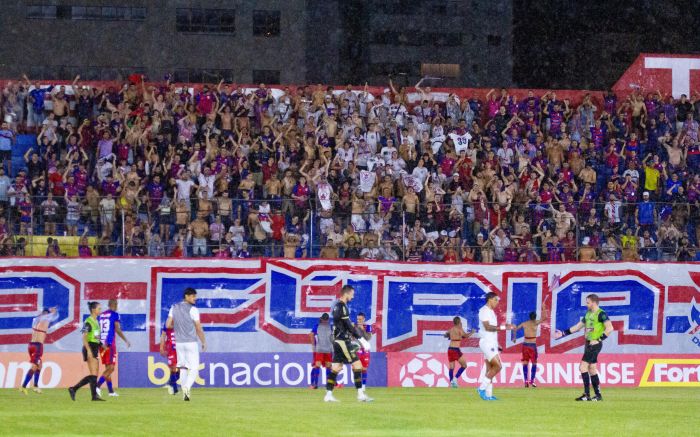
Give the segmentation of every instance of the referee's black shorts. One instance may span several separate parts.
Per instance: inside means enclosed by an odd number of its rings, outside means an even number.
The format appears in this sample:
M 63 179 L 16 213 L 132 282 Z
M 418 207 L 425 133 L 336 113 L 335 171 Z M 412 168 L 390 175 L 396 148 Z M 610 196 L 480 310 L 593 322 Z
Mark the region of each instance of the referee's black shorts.
M 89 352 L 92 357 L 96 359 L 98 358 L 99 354 L 99 347 L 100 347 L 99 343 L 88 343 L 89 347 Z M 83 360 L 86 362 L 88 361 L 88 350 L 87 350 L 84 345 L 82 349 Z
M 602 349 L 602 342 L 598 342 L 596 345 L 592 345 L 587 341 L 585 345 L 584 352 L 582 359 L 582 361 L 591 364 L 595 364 L 598 360 L 598 356 Z
M 352 363 L 359 360 L 357 356 L 356 352 L 358 348 L 355 344 L 349 341 L 338 339 L 334 340 L 333 347 L 333 363 L 351 364 Z

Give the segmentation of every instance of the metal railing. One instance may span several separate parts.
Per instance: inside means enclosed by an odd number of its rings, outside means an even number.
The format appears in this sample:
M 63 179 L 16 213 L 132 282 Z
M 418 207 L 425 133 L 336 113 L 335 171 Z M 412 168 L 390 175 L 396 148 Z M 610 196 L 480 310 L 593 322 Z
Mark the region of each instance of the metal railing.
M 295 199 L 285 196 L 263 200 L 233 199 L 223 196 L 211 199 L 165 200 L 153 206 L 148 198 L 94 197 L 71 199 L 22 195 L 0 200 L 0 256 L 130 256 L 339 258 L 399 261 L 473 262 L 558 262 L 602 260 L 607 261 L 691 261 L 696 259 L 700 221 L 700 207 L 686 202 L 591 202 L 556 205 L 536 203 L 502 205 L 481 201 L 444 205 L 422 201 L 407 211 L 401 199 L 351 197 L 344 200 Z

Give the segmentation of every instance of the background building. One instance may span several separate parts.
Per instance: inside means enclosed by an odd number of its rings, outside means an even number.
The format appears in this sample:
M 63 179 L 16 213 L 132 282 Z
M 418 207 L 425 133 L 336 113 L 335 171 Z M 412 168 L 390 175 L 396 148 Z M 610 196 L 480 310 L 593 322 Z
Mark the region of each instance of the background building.
M 443 77 L 429 84 L 437 86 L 505 86 L 603 89 L 611 86 L 640 52 L 692 53 L 700 50 L 700 39 L 696 34 L 700 2 L 637 0 L 600 3 L 553 0 L 90 0 L 18 0 L 1 2 L 0 27 L 4 30 L 0 47 L 0 77 L 13 78 L 25 71 L 29 76 L 47 79 L 70 79 L 79 72 L 86 79 L 121 79 L 133 72 L 141 72 L 156 80 L 171 72 L 177 81 L 212 82 L 221 79 L 247 83 L 322 83 L 385 84 L 390 73 L 398 84 L 413 85 L 424 75 Z
M 387 74 L 398 74 L 397 82 L 414 84 L 422 75 L 421 66 L 425 63 L 446 64 L 454 77 L 434 84 L 481 86 L 511 84 L 510 0 L 485 1 L 385 0 L 267 0 L 245 1 L 203 0 L 96 0 L 88 2 L 73 0 L 21 0 L 16 2 L 3 2 L 0 23 L 3 33 L 3 43 L 0 47 L 0 77 L 11 78 L 26 72 L 31 78 L 70 79 L 79 73 L 87 80 L 121 79 L 134 72 L 144 73 L 154 80 L 173 72 L 177 81 L 217 81 L 220 77 L 238 82 L 299 83 L 314 82 L 337 83 L 386 83 Z

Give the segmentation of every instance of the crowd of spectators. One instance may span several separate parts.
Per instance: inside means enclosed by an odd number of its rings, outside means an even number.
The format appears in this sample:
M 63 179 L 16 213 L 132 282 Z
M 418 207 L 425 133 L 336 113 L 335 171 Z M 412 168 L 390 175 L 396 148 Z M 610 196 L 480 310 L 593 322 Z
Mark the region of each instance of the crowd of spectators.
M 84 86 L 78 76 L 70 86 L 50 86 L 25 78 L 6 82 L 1 97 L 0 159 L 0 255 L 22 255 L 29 234 L 49 237 L 47 256 L 61 255 L 57 235 L 79 236 L 79 256 L 95 255 L 249 257 L 268 256 L 452 262 L 518 262 L 695 260 L 698 241 L 700 186 L 699 95 L 675 99 L 660 92 L 636 91 L 625 97 L 608 92 L 596 98 L 586 93 L 577 103 L 558 98 L 555 91 L 518 97 L 504 89 L 464 96 L 440 94 L 418 84 L 410 89 L 393 85 L 374 94 L 362 87 L 338 89 L 320 85 L 271 89 L 263 83 L 253 89 L 222 82 L 194 87 L 148 82 L 134 75 L 123 87 Z M 36 144 L 24 153 L 24 165 L 13 169 L 11 157 L 18 132 L 36 134 Z

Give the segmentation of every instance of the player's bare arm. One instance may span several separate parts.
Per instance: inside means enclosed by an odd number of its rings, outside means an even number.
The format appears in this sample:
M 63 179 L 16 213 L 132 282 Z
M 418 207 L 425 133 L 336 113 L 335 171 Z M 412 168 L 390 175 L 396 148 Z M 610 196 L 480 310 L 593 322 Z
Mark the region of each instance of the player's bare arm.
M 555 333 L 555 339 L 558 339 L 566 335 L 569 335 L 580 330 L 581 329 L 585 326 L 583 322 L 579 320 L 579 322 L 568 329 L 562 332 L 563 331 L 557 330 Z M 606 331 L 607 329 L 607 323 L 606 325 Z
M 197 321 L 194 322 L 197 335 L 201 343 L 202 349 L 202 351 L 206 351 L 206 340 L 203 329 L 201 325 L 201 322 Z
M 161 333 L 160 342 L 160 355 L 164 357 L 168 356 L 165 350 L 166 336 L 165 332 L 163 332 Z
M 126 343 L 127 347 L 128 348 L 132 347 L 130 343 L 123 332 L 121 328 L 121 324 L 118 320 L 116 323 L 115 321 L 115 331 L 118 336 Z
M 516 326 L 511 324 L 505 324 L 498 326 L 491 325 L 488 321 L 482 320 L 481 322 L 484 329 L 485 330 L 489 332 L 495 332 L 503 330 L 512 330 L 516 329 Z

